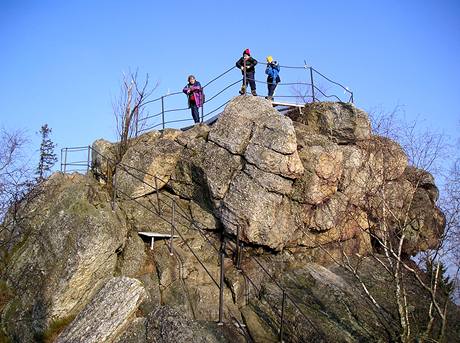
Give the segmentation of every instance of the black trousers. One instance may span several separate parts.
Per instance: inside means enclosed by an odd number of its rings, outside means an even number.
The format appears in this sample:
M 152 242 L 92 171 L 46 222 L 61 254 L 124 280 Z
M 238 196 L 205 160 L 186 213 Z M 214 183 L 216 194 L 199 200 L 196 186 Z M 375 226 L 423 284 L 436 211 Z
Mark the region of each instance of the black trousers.
M 268 89 L 268 96 L 273 97 L 275 89 L 276 89 L 277 85 L 277 83 L 272 83 L 268 81 L 267 85 Z
M 249 83 L 251 90 L 251 91 L 255 91 L 256 89 L 255 76 L 255 72 L 247 72 L 246 75 L 246 84 L 243 79 L 243 86 L 247 87 L 248 83 Z
M 195 102 L 191 101 L 190 103 L 191 113 L 195 123 L 199 123 L 200 121 L 199 109 Z

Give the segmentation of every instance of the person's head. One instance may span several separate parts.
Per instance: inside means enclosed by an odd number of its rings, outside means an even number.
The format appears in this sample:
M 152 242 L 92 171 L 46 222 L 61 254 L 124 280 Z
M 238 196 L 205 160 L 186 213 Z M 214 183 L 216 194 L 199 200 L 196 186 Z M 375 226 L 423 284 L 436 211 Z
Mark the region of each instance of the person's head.
M 190 84 L 194 84 L 196 81 L 196 79 L 194 75 L 189 75 L 188 77 L 188 81 Z
M 245 49 L 243 52 L 243 58 L 245 59 L 249 59 L 250 55 L 250 51 L 249 49 Z

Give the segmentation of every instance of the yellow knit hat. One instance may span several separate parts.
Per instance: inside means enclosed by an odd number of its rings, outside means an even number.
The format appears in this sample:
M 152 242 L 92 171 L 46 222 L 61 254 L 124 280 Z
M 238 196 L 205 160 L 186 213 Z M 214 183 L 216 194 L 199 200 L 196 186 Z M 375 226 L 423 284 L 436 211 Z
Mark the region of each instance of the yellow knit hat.
M 268 56 L 266 59 L 268 63 L 271 63 L 273 61 L 273 57 L 272 56 Z

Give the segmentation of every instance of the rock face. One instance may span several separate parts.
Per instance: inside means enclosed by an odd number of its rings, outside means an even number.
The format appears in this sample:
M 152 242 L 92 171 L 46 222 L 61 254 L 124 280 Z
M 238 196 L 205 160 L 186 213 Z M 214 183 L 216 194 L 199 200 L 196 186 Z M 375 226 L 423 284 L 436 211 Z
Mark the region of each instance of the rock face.
M 258 244 L 263 244 L 275 249 L 279 249 L 283 247 L 295 228 L 287 217 L 284 221 L 278 220 L 290 212 L 289 205 L 285 195 L 291 193 L 291 181 L 301 176 L 304 171 L 297 149 L 295 131 L 290 119 L 279 115 L 265 100 L 255 98 L 247 99 L 242 97 L 229 104 L 209 134 L 209 139 L 229 152 L 234 155 L 241 156 L 241 161 L 246 161 L 241 166 L 234 170 L 242 170 L 233 174 L 227 191 L 218 204 L 220 219 L 228 232 L 234 234 L 240 233 L 243 239 Z M 229 125 L 236 128 L 229 131 Z
M 77 314 L 112 274 L 117 262 L 117 252 L 122 249 L 127 230 L 124 218 L 120 211 L 112 211 L 108 196 L 94 179 L 76 174 L 68 175 L 54 174 L 43 187 L 39 194 L 29 205 L 30 209 L 21 223 L 26 229 L 21 242 L 17 244 L 15 252 L 11 257 L 10 266 L 6 271 L 7 282 L 18 296 L 5 307 L 2 319 L 10 332 L 22 341 L 29 341 L 47 327 L 50 322 Z M 22 318 L 21 322 L 12 318 Z
M 444 218 L 437 206 L 438 191 L 430 173 L 408 166 L 406 155 L 398 144 L 386 138 L 372 135 L 367 114 L 351 105 L 340 103 L 313 103 L 282 116 L 263 98 L 240 96 L 231 101 L 213 126 L 198 124 L 186 131 L 174 130 L 154 131 L 133 139 L 118 166 L 111 165 L 118 145 L 100 139 L 94 143 L 93 170 L 88 176 L 54 174 L 18 213 L 21 220 L 10 221 L 9 232 L 19 233 L 9 241 L 2 276 L 12 294 L 0 302 L 2 331 L 14 341 L 30 342 L 48 337 L 58 337 L 56 342 L 247 342 L 279 342 L 280 303 L 285 294 L 285 342 L 356 342 L 393 341 L 398 338 L 396 305 L 392 299 L 391 279 L 365 256 L 382 252 L 379 240 L 389 237 L 396 241 L 404 234 L 401 256 L 405 258 L 420 251 L 436 247 L 444 228 Z M 348 271 L 325 263 L 345 255 L 352 259 L 360 257 L 361 280 L 365 280 L 388 312 L 380 313 L 371 310 L 362 286 Z M 225 270 L 222 310 L 225 325 L 218 328 L 221 262 Z M 152 248 L 150 239 L 139 235 L 140 230 L 175 235 L 174 240 L 157 238 Z M 410 294 L 420 294 L 423 290 L 413 288 Z M 237 250 L 237 239 L 242 250 Z
M 160 307 L 149 315 L 147 319 L 147 342 L 162 342 L 166 343 L 185 342 L 191 342 L 214 343 L 220 342 L 224 339 L 217 332 L 213 332 L 199 323 L 191 320 L 187 318 L 182 314 L 168 306 Z
M 119 168 L 120 170 L 116 174 L 116 181 L 120 192 L 127 196 L 138 197 L 154 192 L 156 188 L 160 189 L 168 182 L 171 175 L 179 158 L 182 147 L 173 140 L 150 133 L 150 134 L 137 138 L 124 155 Z
M 55 342 L 59 343 L 71 342 L 92 343 L 111 341 L 123 331 L 129 322 L 131 316 L 133 316 L 146 294 L 141 282 L 135 279 L 131 279 L 124 277 L 110 279 L 105 285 L 95 296 L 88 305 L 84 308 L 70 325 L 59 336 Z
M 363 111 L 356 108 L 353 104 L 345 103 L 321 102 L 306 104 L 304 111 L 302 113 L 292 112 L 289 116 L 295 121 L 308 126 L 312 132 L 321 134 L 333 141 L 340 144 L 347 144 L 368 139 L 371 135 L 371 129 L 369 120 L 367 114 Z

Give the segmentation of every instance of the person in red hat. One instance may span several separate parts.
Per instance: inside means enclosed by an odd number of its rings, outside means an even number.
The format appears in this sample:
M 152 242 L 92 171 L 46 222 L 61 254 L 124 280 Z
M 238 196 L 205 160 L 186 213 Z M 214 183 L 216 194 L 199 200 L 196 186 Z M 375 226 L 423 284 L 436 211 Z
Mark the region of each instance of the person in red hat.
M 236 67 L 242 70 L 243 78 L 243 84 L 239 93 L 241 94 L 245 94 L 248 83 L 249 83 L 251 90 L 252 95 L 257 96 L 256 90 L 255 75 L 255 66 L 259 63 L 255 59 L 251 57 L 249 48 L 243 51 L 243 56 L 236 63 Z

